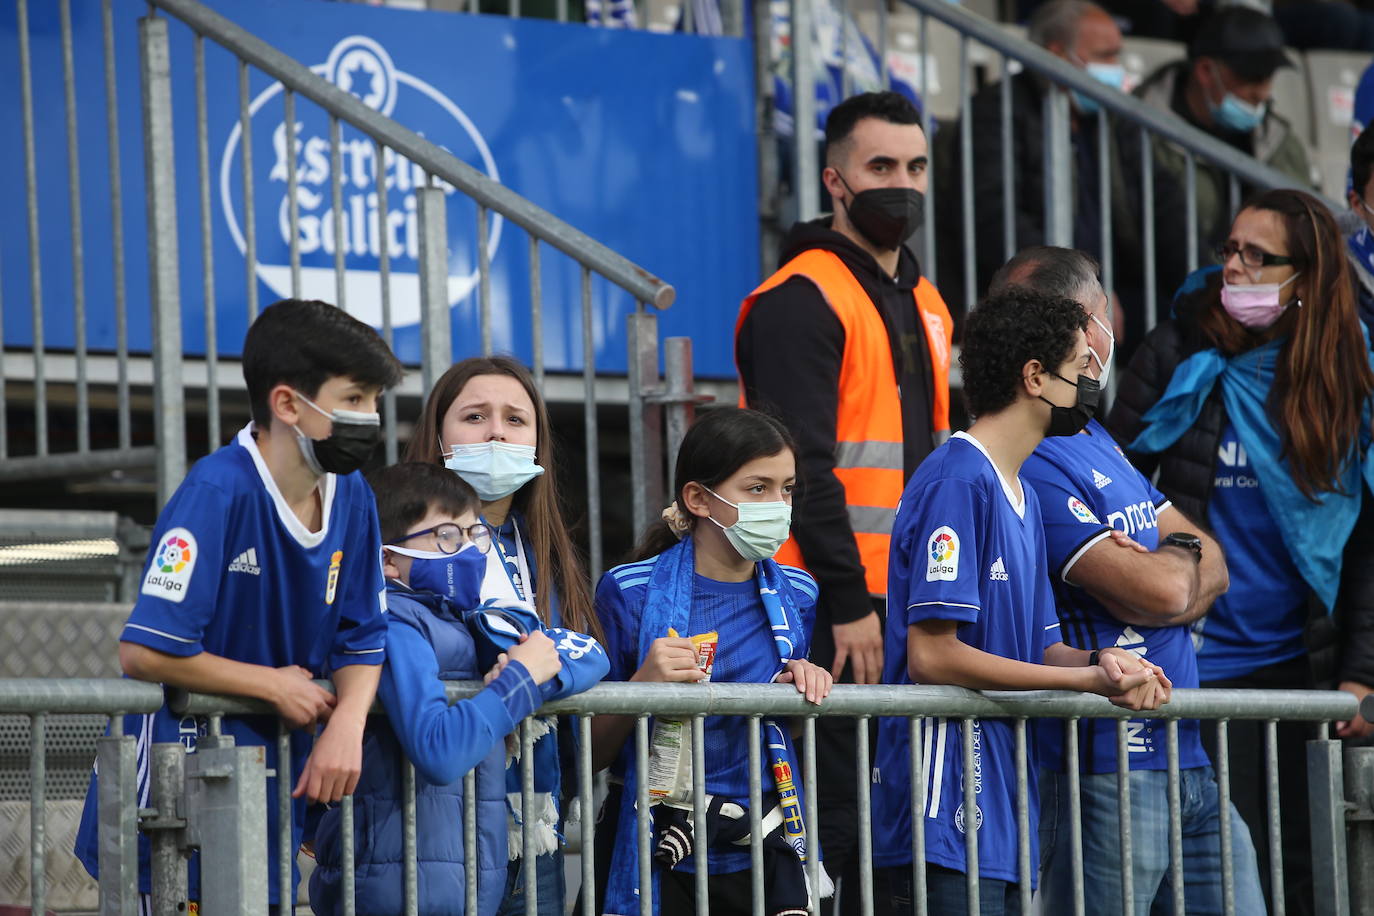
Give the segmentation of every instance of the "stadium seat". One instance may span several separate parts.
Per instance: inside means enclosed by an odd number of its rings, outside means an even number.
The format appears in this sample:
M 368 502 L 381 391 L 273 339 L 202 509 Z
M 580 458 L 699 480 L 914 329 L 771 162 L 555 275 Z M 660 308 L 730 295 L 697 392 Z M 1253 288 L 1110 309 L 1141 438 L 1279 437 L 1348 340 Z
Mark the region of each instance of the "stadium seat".
M 1362 74 L 1371 61 L 1369 54 L 1332 51 L 1313 51 L 1306 55 L 1306 66 L 1310 90 L 1311 112 L 1315 143 L 1315 160 L 1322 173 L 1322 190 L 1329 196 L 1338 200 L 1344 197 L 1349 156 L 1350 132 L 1355 90 Z
M 1151 74 L 1164 65 L 1186 58 L 1186 47 L 1180 43 L 1157 39 L 1133 37 L 1124 37 L 1121 62 L 1125 71 L 1124 89 L 1129 92 L 1133 90 Z

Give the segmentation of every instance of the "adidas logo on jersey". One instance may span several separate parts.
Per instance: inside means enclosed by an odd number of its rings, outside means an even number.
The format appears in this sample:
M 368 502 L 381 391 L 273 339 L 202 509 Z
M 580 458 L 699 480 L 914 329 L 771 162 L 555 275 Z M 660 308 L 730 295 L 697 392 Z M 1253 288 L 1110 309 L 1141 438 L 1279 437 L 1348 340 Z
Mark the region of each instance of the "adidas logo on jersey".
M 1009 581 L 1009 577 L 1004 565 L 1003 558 L 999 556 L 994 562 L 990 569 L 989 576 L 990 580 L 1004 582 Z
M 249 548 L 233 560 L 228 567 L 228 572 L 244 573 L 256 576 L 262 574 L 258 561 L 255 548 Z
M 1093 480 L 1096 488 L 1100 490 L 1111 484 L 1113 480 L 1095 469 L 1092 469 Z
M 1148 649 L 1143 636 L 1136 631 L 1133 626 L 1128 625 L 1116 641 L 1115 646 L 1136 655 L 1137 657 L 1142 658 L 1146 656 Z

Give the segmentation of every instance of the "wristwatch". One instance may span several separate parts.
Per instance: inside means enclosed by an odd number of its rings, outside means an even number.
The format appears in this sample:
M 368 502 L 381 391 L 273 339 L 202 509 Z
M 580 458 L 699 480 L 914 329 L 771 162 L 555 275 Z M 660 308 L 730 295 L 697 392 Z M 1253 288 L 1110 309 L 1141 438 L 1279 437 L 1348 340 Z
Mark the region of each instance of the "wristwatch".
M 1088 666 L 1091 667 L 1099 665 L 1100 661 L 1101 651 L 1100 649 L 1092 649 L 1088 659 Z
M 1195 562 L 1200 563 L 1202 552 L 1202 543 L 1199 537 L 1193 534 L 1185 532 L 1175 532 L 1167 535 L 1160 540 L 1159 547 L 1175 547 L 1187 550 L 1192 553 Z

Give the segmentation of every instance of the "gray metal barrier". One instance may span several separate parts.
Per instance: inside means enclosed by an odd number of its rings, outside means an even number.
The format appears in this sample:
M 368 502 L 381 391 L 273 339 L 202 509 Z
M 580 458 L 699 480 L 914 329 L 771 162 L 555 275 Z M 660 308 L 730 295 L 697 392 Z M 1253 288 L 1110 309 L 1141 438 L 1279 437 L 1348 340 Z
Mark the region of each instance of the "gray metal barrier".
M 292 296 L 302 293 L 297 120 L 300 106 L 315 105 L 328 116 L 333 237 L 344 238 L 341 175 L 343 124 L 364 135 L 374 162 L 408 162 L 425 177 L 417 190 L 422 383 L 424 393 L 452 361 L 448 276 L 450 227 L 446 226 L 445 188 L 451 187 L 476 203 L 477 287 L 481 354 L 492 353 L 493 299 L 487 239 L 497 218 L 524 230 L 528 242 L 534 377 L 544 384 L 542 263 L 551 250 L 575 263 L 580 273 L 580 327 L 591 563 L 594 572 L 601 570 L 601 510 L 594 324 L 594 279 L 630 294 L 637 306 L 629 318 L 631 360 L 640 359 L 630 378 L 631 430 L 636 430 L 639 412 L 658 409 L 658 402 L 647 401 L 658 377 L 657 362 L 649 375 L 644 357 L 658 348 L 654 310 L 667 309 L 676 295 L 670 285 L 368 105 L 195 0 L 152 0 L 139 24 L 152 350 L 150 365 L 130 361 L 123 210 L 116 99 L 120 91 L 115 55 L 115 10 L 110 0 L 102 0 L 111 221 L 109 239 L 115 271 L 113 297 L 119 344 L 113 360 L 88 356 L 76 98 L 92 88 L 78 85 L 72 65 L 71 0 L 60 0 L 68 151 L 68 178 L 76 347 L 72 357 L 50 353 L 43 336 L 44 305 L 39 228 L 38 152 L 35 142 L 28 0 L 16 0 L 34 342 L 28 358 L 33 384 L 35 454 L 15 456 L 4 438 L 4 407 L 0 403 L 0 481 L 134 467 L 156 467 L 159 497 L 164 502 L 185 474 L 185 387 L 194 375 L 182 349 L 181 242 L 199 247 L 207 354 L 203 364 L 209 449 L 222 444 L 220 367 L 214 333 L 217 311 L 211 216 L 211 167 L 207 122 L 206 41 L 214 43 L 234 56 L 243 147 L 242 170 L 247 319 L 259 312 L 249 75 L 254 68 L 282 85 L 286 171 Z M 48 379 L 57 367 L 74 380 L 77 433 L 75 451 L 56 455 L 50 445 Z M 195 122 L 179 129 L 173 115 L 171 56 L 173 23 L 191 29 L 194 52 L 194 85 L 177 89 L 195 97 Z M 174 144 L 189 142 L 197 150 L 200 225 L 190 232 L 178 227 Z M 95 377 L 113 383 L 119 424 L 119 448 L 93 449 L 90 434 L 90 388 Z M 139 371 L 138 384 L 151 386 L 157 444 L 132 444 L 131 383 Z M 392 343 L 392 298 L 389 245 L 380 245 L 379 301 L 383 336 Z M 335 245 L 331 297 L 340 308 L 348 308 L 343 245 Z M 398 442 L 394 392 L 384 403 L 386 460 L 396 461 Z M 380 226 L 388 221 L 385 169 L 373 168 Z M 646 471 L 642 449 L 631 458 L 635 492 L 645 491 Z
M 1128 772 L 1127 720 L 1143 717 L 1166 721 L 1171 742 L 1182 717 L 1214 721 L 1224 748 L 1229 722 L 1254 719 L 1265 723 L 1265 771 L 1271 784 L 1270 815 L 1275 824 L 1281 800 L 1276 789 L 1276 721 L 1318 721 L 1320 737 L 1308 743 L 1309 785 L 1318 913 L 1368 912 L 1370 875 L 1347 867 L 1347 820 L 1351 825 L 1351 858 L 1357 865 L 1370 860 L 1374 747 L 1347 750 L 1348 765 L 1342 766 L 1341 744 L 1329 737 L 1328 722 L 1352 717 L 1360 707 L 1351 694 L 1314 691 L 1174 691 L 1171 704 L 1151 713 L 1131 713 L 1095 696 L 1052 692 L 975 692 L 953 687 L 837 687 L 822 706 L 810 706 L 793 688 L 760 684 L 604 684 L 576 697 L 542 707 L 540 714 L 576 714 L 581 756 L 569 780 L 581 801 L 581 900 L 585 912 L 596 912 L 591 722 L 594 715 L 634 715 L 633 745 L 641 773 L 648 769 L 650 714 L 690 719 L 698 762 L 692 778 L 695 818 L 703 817 L 702 723 L 707 714 L 746 717 L 750 738 L 750 800 L 753 913 L 764 913 L 760 762 L 757 739 L 763 715 L 790 717 L 801 724 L 802 781 L 810 830 L 817 824 L 815 723 L 817 715 L 843 715 L 859 719 L 856 744 L 860 765 L 860 912 L 874 913 L 868 814 L 868 730 L 875 717 L 905 717 L 914 732 L 925 717 L 947 717 L 967 725 L 986 717 L 1014 721 L 1022 907 L 1031 904 L 1028 795 L 1032 771 L 1024 739 L 1028 721 L 1049 717 L 1067 722 L 1069 774 L 1077 772 L 1076 722 L 1086 717 L 1117 720 L 1118 762 Z M 259 714 L 268 707 L 247 699 L 172 694 L 176 714 L 209 716 L 209 739 L 191 756 L 178 744 L 154 747 L 152 808 L 137 812 L 144 830 L 154 836 L 154 913 L 185 912 L 184 851 L 198 846 L 203 861 L 222 864 L 202 885 L 202 905 L 217 912 L 259 913 L 265 906 L 267 842 L 260 815 L 269 801 L 260 748 L 233 748 L 217 738 L 224 715 Z M 150 711 L 162 702 L 161 688 L 129 681 L 0 681 L 0 713 L 28 713 L 34 722 L 34 849 L 41 850 L 42 764 L 43 716 L 64 711 Z M 132 738 L 102 738 L 100 822 L 119 842 L 102 840 L 102 913 L 133 913 L 133 849 Z M 405 870 L 403 913 L 418 913 L 419 895 L 415 856 L 415 772 L 407 765 L 403 785 Z M 1168 767 L 1171 862 L 1177 874 L 1182 866 L 1178 754 L 1172 753 Z M 352 798 L 342 804 L 343 913 L 353 913 Z M 922 818 L 917 817 L 911 843 L 916 912 L 925 912 Z M 521 725 L 523 802 L 528 807 L 533 793 L 533 734 L 528 720 Z M 970 818 L 966 882 L 971 911 L 977 912 L 977 822 Z M 650 869 L 648 787 L 639 785 L 638 825 L 642 870 Z M 282 840 L 290 839 L 290 782 L 279 778 L 273 800 L 283 813 Z M 475 781 L 470 772 L 465 781 L 468 836 L 475 836 Z M 480 684 L 448 684 L 450 702 L 476 694 Z M 1129 820 L 1121 828 L 1124 882 L 1129 886 Z M 1220 761 L 1216 776 L 1224 811 L 1230 789 L 1226 765 Z M 41 864 L 34 873 L 34 912 L 44 912 Z M 971 773 L 974 750 L 970 728 L 964 728 L 963 761 Z M 291 772 L 285 729 L 278 743 L 282 772 Z M 1231 887 L 1230 845 L 1223 831 L 1223 876 Z M 290 887 L 290 858 L 275 862 L 283 887 Z M 913 779 L 912 810 L 921 810 L 923 781 Z M 912 773 L 921 774 L 921 742 L 911 745 Z M 1119 776 L 1118 797 L 1128 813 L 1129 780 Z M 1081 847 L 1077 838 L 1077 901 L 1081 912 Z M 697 893 L 697 913 L 709 913 L 708 893 Z M 818 887 L 819 861 L 808 860 L 812 888 Z M 537 894 L 528 893 L 525 913 L 537 912 Z M 1182 883 L 1176 883 L 1172 899 L 1182 912 Z M 475 905 L 475 882 L 463 889 L 470 907 Z M 966 805 L 973 806 L 973 780 L 965 781 Z M 522 840 L 526 855 L 534 848 L 528 826 Z M 1275 858 L 1276 887 L 1282 884 L 1282 860 Z M 695 852 L 705 875 L 705 842 Z M 466 843 L 471 876 L 476 844 Z M 651 913 L 650 900 L 641 900 L 640 913 Z M 1363 713 L 1374 714 L 1374 702 L 1366 702 Z M 1077 794 L 1069 800 L 1077 817 Z

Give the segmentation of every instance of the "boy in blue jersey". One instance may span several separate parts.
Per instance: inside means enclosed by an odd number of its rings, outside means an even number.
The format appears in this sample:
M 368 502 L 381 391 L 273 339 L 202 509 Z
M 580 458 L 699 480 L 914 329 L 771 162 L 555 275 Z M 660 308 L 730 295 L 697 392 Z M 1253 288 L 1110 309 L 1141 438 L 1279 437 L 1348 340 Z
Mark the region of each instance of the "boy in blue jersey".
M 1083 309 L 1071 300 L 1018 290 L 983 300 L 967 319 L 961 358 L 965 396 L 975 421 L 967 433 L 959 432 L 924 461 L 904 491 L 893 532 L 883 682 L 957 685 L 975 689 L 1064 689 L 1094 692 L 1133 708 L 1152 708 L 1167 700 L 1169 684 L 1161 669 L 1128 652 L 1111 648 L 1095 656 L 1062 643 L 1048 580 L 1038 501 L 1017 476 L 1023 462 L 1047 435 L 1072 435 L 1081 429 L 1096 405 L 1097 383 L 1085 374 L 1089 361 Z M 912 901 L 910 779 L 925 783 L 923 811 L 928 908 L 942 914 L 966 913 L 967 826 L 977 842 L 982 914 L 1020 913 L 1017 883 L 1035 877 L 1018 873 L 1014 741 L 1011 724 L 1000 720 L 973 723 L 975 813 L 964 812 L 962 722 L 931 718 L 923 722 L 922 774 L 910 774 L 910 733 L 905 720 L 885 719 L 880 725 L 873 791 L 873 827 L 878 898 L 894 912 L 909 912 Z M 1027 799 L 1033 824 L 1037 816 L 1034 780 Z M 1031 861 L 1036 856 L 1034 832 L 1029 837 Z
M 1122 648 L 1165 668 L 1176 687 L 1198 687 L 1198 668 L 1188 628 L 1229 585 L 1225 558 L 1215 540 L 1185 516 L 1127 461 L 1118 445 L 1095 419 L 1078 435 L 1045 439 L 1022 467 L 1022 476 L 1039 498 L 1052 586 L 1064 641 L 1079 649 Z M 1087 719 L 1079 723 L 1083 874 L 1086 912 L 1109 912 L 1123 907 L 1117 788 L 1118 759 L 1115 720 Z M 1134 911 L 1146 914 L 1157 899 L 1166 908 L 1170 899 L 1167 779 L 1167 735 L 1162 720 L 1141 719 L 1128 722 Z M 1202 746 L 1196 719 L 1178 724 L 1186 899 L 1188 913 L 1222 913 L 1219 797 L 1214 775 Z M 1099 282 L 1096 262 L 1073 249 L 1040 246 L 1023 250 L 997 273 L 989 290 L 994 294 L 1016 286 L 1074 299 L 1087 311 L 1092 374 L 1105 386 L 1114 350 L 1109 301 Z M 1047 912 L 1066 912 L 1073 906 L 1073 869 L 1063 723 L 1046 719 L 1039 730 L 1041 772 L 1041 894 Z M 1250 834 L 1233 807 L 1227 816 L 1231 818 L 1236 912 L 1262 912 L 1264 907 Z
M 357 470 L 372 453 L 379 435 L 378 397 L 402 378 L 402 367 L 376 332 L 328 303 L 286 299 L 264 310 L 249 329 L 243 348 L 243 368 L 253 419 L 230 443 L 196 464 L 160 514 L 137 602 L 120 637 L 119 657 L 126 676 L 204 692 L 240 695 L 267 701 L 292 730 L 289 771 L 295 801 L 291 854 L 298 845 L 304 806 L 308 800 L 337 801 L 358 782 L 364 719 L 373 699 L 384 654 L 385 608 L 375 501 Z M 125 734 L 137 735 L 138 805 L 148 804 L 147 762 L 152 743 L 181 741 L 191 753 L 206 727 L 204 721 L 178 719 L 165 707 L 152 715 L 126 717 Z M 277 716 L 225 718 L 222 731 L 239 745 L 265 746 L 267 770 L 277 770 Z M 95 775 L 77 839 L 76 853 L 94 876 L 98 867 Z M 277 868 L 268 868 L 270 901 L 294 900 L 293 888 L 278 889 Z M 277 804 L 267 810 L 269 860 L 277 857 Z M 149 892 L 146 838 L 140 837 L 140 889 Z M 188 895 L 198 899 L 199 867 L 193 860 Z M 312 683 L 319 676 L 333 679 L 335 695 Z M 270 779 L 266 797 L 277 798 Z
M 507 880 L 505 737 L 545 701 L 593 686 L 607 671 L 609 660 L 594 638 L 559 629 L 544 631 L 532 613 L 520 621 L 532 625 L 503 654 L 472 625 L 478 608 L 492 531 L 478 520 L 478 494 L 460 476 L 435 464 L 412 462 L 384 468 L 368 475 L 378 502 L 388 600 L 386 658 L 377 694 L 388 716 L 369 721 L 364 741 L 364 767 L 354 798 L 368 816 L 355 821 L 356 912 L 362 916 L 403 913 L 402 769 L 407 760 L 415 765 L 418 913 L 422 916 L 464 916 L 467 881 L 476 883 L 477 909 L 466 916 L 491 916 L 499 910 Z M 322 915 L 343 911 L 341 808 L 326 811 L 315 834 L 318 865 L 311 878 L 311 908 Z M 476 848 L 466 848 L 464 774 L 475 767 Z M 485 668 L 487 687 L 472 698 L 449 705 L 442 681 L 480 679 Z M 493 608 L 489 613 L 508 615 L 509 609 Z

